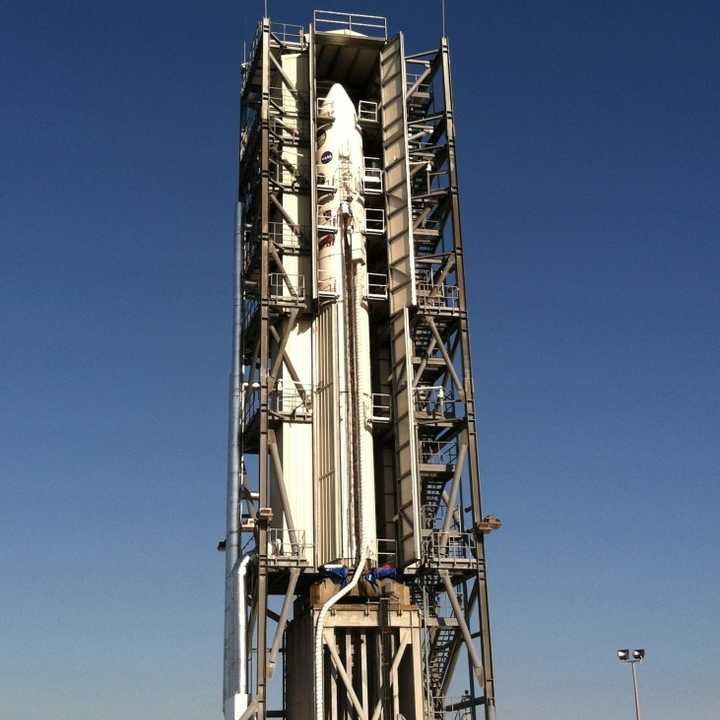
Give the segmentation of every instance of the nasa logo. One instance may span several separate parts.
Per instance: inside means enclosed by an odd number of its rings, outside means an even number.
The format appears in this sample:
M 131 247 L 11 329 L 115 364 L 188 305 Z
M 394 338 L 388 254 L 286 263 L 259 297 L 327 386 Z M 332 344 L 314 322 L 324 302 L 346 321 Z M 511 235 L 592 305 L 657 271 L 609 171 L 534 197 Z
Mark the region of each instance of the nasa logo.
M 324 165 L 328 163 L 332 160 L 333 156 L 332 152 L 329 151 L 325 151 L 321 156 L 321 161 Z

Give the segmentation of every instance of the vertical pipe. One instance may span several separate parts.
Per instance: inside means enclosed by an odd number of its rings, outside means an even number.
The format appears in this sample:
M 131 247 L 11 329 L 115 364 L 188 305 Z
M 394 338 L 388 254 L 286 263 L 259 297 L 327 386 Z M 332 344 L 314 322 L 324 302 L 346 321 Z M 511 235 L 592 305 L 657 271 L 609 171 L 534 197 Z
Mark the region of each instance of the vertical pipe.
M 250 555 L 245 555 L 238 565 L 237 574 L 237 591 L 238 595 L 237 608 L 237 636 L 236 640 L 237 646 L 238 668 L 237 672 L 238 682 L 238 693 L 241 697 L 241 701 L 247 702 L 247 625 L 246 602 L 245 579 L 247 566 L 250 560 Z
M 232 677 L 232 666 L 239 660 L 234 656 L 237 628 L 232 612 L 238 601 L 235 592 L 233 575 L 239 554 L 239 544 L 240 522 L 239 518 L 240 464 L 239 430 L 241 390 L 241 312 L 242 224 L 243 220 L 242 205 L 239 201 L 236 207 L 234 253 L 233 296 L 233 329 L 228 428 L 228 468 L 226 500 L 225 577 L 225 603 L 223 699 L 224 706 L 236 691 Z

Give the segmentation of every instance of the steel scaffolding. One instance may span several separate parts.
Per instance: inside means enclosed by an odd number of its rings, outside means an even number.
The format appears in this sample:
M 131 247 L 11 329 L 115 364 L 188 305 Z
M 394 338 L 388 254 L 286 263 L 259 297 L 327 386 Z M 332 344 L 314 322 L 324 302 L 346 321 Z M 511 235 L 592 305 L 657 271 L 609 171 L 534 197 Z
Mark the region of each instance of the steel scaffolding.
M 323 633 L 324 717 L 378 719 L 495 718 L 495 702 L 484 537 L 500 523 L 482 511 L 476 438 L 476 408 L 472 376 L 448 39 L 431 51 L 406 55 L 402 33 L 389 37 L 386 18 L 316 11 L 309 28 L 261 19 L 242 75 L 238 223 L 236 238 L 236 308 L 226 551 L 225 698 L 227 718 L 318 718 L 312 699 L 313 669 L 309 642 L 322 604 L 337 586 L 337 562 L 331 568 L 321 554 L 325 516 L 333 512 L 316 456 L 326 398 L 316 379 L 319 354 L 314 334 L 322 309 L 338 301 L 334 280 L 318 271 L 317 246 L 339 228 L 317 210 L 335 186 L 316 163 L 317 138 L 332 121 L 332 109 L 323 100 L 332 82 L 343 82 L 354 101 L 364 145 L 363 191 L 368 275 L 365 300 L 371 320 L 372 394 L 367 400 L 374 447 L 378 565 L 389 577 L 378 580 L 369 566 L 360 587 L 335 607 Z M 291 435 L 308 439 L 313 449 L 311 497 L 298 500 Z M 269 683 L 278 662 L 282 667 L 281 697 L 270 697 Z M 467 691 L 452 700 L 460 682 Z

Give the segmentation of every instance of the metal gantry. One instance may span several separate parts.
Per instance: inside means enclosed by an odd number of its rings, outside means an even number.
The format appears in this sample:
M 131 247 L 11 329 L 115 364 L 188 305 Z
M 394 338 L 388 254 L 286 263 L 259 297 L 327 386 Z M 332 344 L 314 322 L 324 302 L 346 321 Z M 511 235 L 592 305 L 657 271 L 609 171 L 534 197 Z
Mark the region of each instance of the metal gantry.
M 402 33 L 389 37 L 385 18 L 317 11 L 309 28 L 261 19 L 242 76 L 238 215 L 236 239 L 236 293 L 226 551 L 225 708 L 226 718 L 361 718 L 377 720 L 496 717 L 484 539 L 500 522 L 482 512 L 476 438 L 476 409 L 472 376 L 448 41 L 431 51 L 406 55 Z M 320 609 L 353 559 L 339 557 L 328 563 L 327 517 L 341 512 L 322 458 L 320 436 L 333 431 L 327 391 L 318 368 L 334 359 L 316 340 L 324 309 L 338 301 L 334 280 L 318 271 L 317 248 L 322 238 L 339 231 L 336 222 L 319 212 L 324 197 L 336 191 L 318 171 L 317 144 L 333 112 L 322 99 L 333 82 L 342 82 L 356 105 L 365 157 L 362 181 L 368 274 L 365 299 L 370 317 L 372 393 L 366 400 L 373 434 L 377 537 L 374 565 L 364 569 L 362 584 L 334 607 L 322 633 L 323 715 L 313 706 L 314 661 L 312 639 Z M 278 662 L 283 672 L 269 690 Z

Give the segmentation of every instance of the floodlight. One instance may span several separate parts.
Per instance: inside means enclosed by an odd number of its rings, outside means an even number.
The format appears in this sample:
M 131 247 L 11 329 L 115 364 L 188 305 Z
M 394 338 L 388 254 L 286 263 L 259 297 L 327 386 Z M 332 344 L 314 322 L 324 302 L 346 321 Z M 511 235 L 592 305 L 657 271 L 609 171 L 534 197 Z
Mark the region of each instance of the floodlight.
M 619 660 L 624 661 L 628 660 L 629 656 L 629 650 L 627 649 L 621 649 L 617 651 L 617 655 Z

